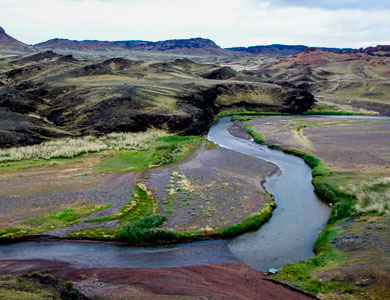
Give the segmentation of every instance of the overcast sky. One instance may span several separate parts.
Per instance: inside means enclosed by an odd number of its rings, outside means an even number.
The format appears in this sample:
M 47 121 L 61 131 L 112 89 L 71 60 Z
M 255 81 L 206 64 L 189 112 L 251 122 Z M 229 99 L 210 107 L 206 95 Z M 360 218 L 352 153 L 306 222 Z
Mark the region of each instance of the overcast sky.
M 390 44 L 390 0 L 384 0 L 127 0 L 0 0 L 0 25 L 12 36 L 26 43 L 33 44 L 57 37 L 78 40 L 90 39 L 103 40 L 148 40 L 152 41 L 198 37 L 210 38 L 223 47 L 281 44 L 337 47 L 351 47 L 355 48 L 381 44 Z

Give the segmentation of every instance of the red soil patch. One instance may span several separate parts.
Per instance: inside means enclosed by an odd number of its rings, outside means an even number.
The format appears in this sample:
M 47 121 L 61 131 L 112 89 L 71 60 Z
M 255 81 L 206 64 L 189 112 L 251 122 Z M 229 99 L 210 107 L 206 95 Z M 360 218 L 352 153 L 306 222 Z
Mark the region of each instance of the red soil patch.
M 314 299 L 310 295 L 306 295 L 287 287 L 265 280 L 262 272 L 257 271 L 244 264 L 236 263 L 230 263 L 196 266 L 161 268 L 111 268 L 77 269 L 69 267 L 66 263 L 61 262 L 36 260 L 14 261 L 0 261 L 0 274 L 18 276 L 28 272 L 39 272 L 45 274 L 50 274 L 60 279 L 76 282 L 79 289 L 88 296 L 108 296 L 112 299 L 119 299 L 124 296 L 128 299 L 134 299 L 138 297 L 145 299 L 161 299 L 178 295 L 203 297 L 210 299 Z M 88 285 L 88 289 L 83 289 L 83 284 Z

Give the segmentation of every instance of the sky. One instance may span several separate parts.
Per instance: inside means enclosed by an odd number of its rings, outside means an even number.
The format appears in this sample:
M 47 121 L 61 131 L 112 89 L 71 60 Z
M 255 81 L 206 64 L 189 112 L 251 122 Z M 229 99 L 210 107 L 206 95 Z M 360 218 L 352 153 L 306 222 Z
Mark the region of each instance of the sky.
M 75 40 L 144 40 L 153 41 L 199 37 L 208 38 L 225 48 L 229 47 L 280 44 L 322 47 L 360 48 L 380 44 L 390 44 L 390 0 L 384 0 L 127 0 L 0 0 L 0 26 L 4 28 L 8 34 L 27 44 L 34 44 L 54 38 L 65 38 Z

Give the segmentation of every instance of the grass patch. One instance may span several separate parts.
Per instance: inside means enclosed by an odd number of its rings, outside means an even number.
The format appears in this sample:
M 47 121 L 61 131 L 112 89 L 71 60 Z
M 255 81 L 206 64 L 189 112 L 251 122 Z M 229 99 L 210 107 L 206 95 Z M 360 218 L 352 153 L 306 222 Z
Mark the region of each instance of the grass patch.
M 56 158 L 73 158 L 88 153 L 100 152 L 106 150 L 144 150 L 149 148 L 149 145 L 153 143 L 156 139 L 168 135 L 165 131 L 152 129 L 145 132 L 131 133 L 114 133 L 101 137 L 88 136 L 79 138 L 64 138 L 42 143 L 37 145 L 21 147 L 15 147 L 7 149 L 0 149 L 0 162 L 27 160 L 34 160 L 41 159 L 48 160 Z
M 257 111 L 245 110 L 238 110 L 232 109 L 234 110 L 224 110 L 219 113 L 214 117 L 214 121 L 216 121 L 221 118 L 230 116 L 241 115 L 259 116 L 280 115 L 290 115 L 286 113 L 274 112 Z
M 117 238 L 122 241 L 125 241 L 132 244 L 155 244 L 164 243 L 167 241 L 171 241 L 180 238 L 180 234 L 174 231 L 156 228 L 168 219 L 164 216 L 156 215 L 152 216 L 144 217 L 134 222 L 130 222 L 121 226 L 118 231 Z
M 159 137 L 146 149 L 135 151 L 128 151 L 113 155 L 102 160 L 95 170 L 99 172 L 105 172 L 118 171 L 122 172 L 135 171 L 141 171 L 150 168 L 176 162 L 189 154 L 199 147 L 204 138 L 193 136 L 180 136 L 170 135 L 172 136 Z
M 357 181 L 355 180 L 346 184 L 339 185 L 340 192 L 352 199 L 355 204 L 354 207 L 358 214 L 362 214 L 373 213 L 381 215 L 390 215 L 390 177 L 385 177 L 383 178 L 368 178 L 370 179 L 365 178 L 362 180 Z
M 318 158 L 308 153 L 294 149 L 287 148 L 282 151 L 285 153 L 294 155 L 303 158 L 306 163 L 312 168 L 312 172 L 313 178 L 312 182 L 314 186 L 316 194 L 322 199 L 328 202 L 331 206 L 331 213 L 328 222 L 330 224 L 342 219 L 351 217 L 355 213 L 353 198 L 348 195 L 339 188 L 340 184 L 347 182 L 348 178 L 354 175 L 342 174 L 336 174 L 327 169 L 323 162 Z
M 254 118 L 256 117 L 250 116 L 232 116 L 231 121 L 231 122 L 240 121 L 240 122 L 249 121 L 253 119 Z
M 252 136 L 255 142 L 260 144 L 264 142 L 265 141 L 263 137 L 260 133 L 255 131 L 253 125 L 248 124 L 244 126 L 246 130 L 246 132 Z
M 77 289 L 74 288 L 72 283 L 59 280 L 50 275 L 43 275 L 36 273 L 31 273 L 18 278 L 8 277 L 0 277 L 0 299 L 28 299 L 32 300 L 45 299 L 71 299 L 75 300 L 80 299 L 84 299 Z
M 142 217 L 147 216 L 153 215 L 158 209 L 158 201 L 153 196 L 151 191 L 142 183 L 138 183 L 132 196 L 126 204 L 115 214 L 101 218 L 91 219 L 87 222 L 100 222 L 114 220 L 120 220 L 120 223 L 138 220 Z
M 272 215 L 272 211 L 276 207 L 273 199 L 265 204 L 259 211 L 237 224 L 231 226 L 215 229 L 207 227 L 202 229 L 199 231 L 192 231 L 182 232 L 160 228 L 156 228 L 168 219 L 164 216 L 158 215 L 150 216 L 142 218 L 137 221 L 130 222 L 122 225 L 118 230 L 116 238 L 121 241 L 127 242 L 131 244 L 140 245 L 162 244 L 187 242 L 199 240 L 214 239 L 229 239 L 243 234 L 247 232 L 258 230 Z
M 281 147 L 279 145 L 273 144 L 268 144 L 267 147 L 271 149 L 278 149 Z
M 313 177 L 318 176 L 327 176 L 332 174 L 330 170 L 326 168 L 326 167 L 322 161 L 318 158 L 308 153 L 295 149 L 287 148 L 283 150 L 284 153 L 294 155 L 298 157 L 300 157 L 313 169 L 312 172 Z
M 50 230 L 66 227 L 72 224 L 77 223 L 83 218 L 105 209 L 112 205 L 110 204 L 105 204 L 101 205 L 87 205 L 81 206 L 79 205 L 53 212 L 30 218 L 17 224 L 15 227 L 8 227 L 0 229 L 0 240 L 11 240 L 20 238 L 32 234 L 41 233 Z
M 73 159 L 65 158 L 59 158 L 47 160 L 45 159 L 39 159 L 27 160 L 13 161 L 1 162 L 0 165 L 0 172 L 12 172 L 25 169 L 32 168 L 47 166 L 48 167 L 61 167 L 71 163 L 76 163 L 81 160 L 81 156 L 76 158 L 71 158 Z

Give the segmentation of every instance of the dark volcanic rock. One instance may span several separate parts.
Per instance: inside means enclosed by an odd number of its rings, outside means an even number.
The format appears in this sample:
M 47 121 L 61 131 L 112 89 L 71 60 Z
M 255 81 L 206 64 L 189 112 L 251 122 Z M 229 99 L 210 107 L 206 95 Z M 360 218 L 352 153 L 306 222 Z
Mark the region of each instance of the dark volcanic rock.
M 55 138 L 65 137 L 69 135 L 59 130 L 50 124 L 40 119 L 34 117 L 30 117 L 8 110 L 0 109 L 0 120 L 4 120 L 0 122 L 0 144 L 2 148 L 10 147 L 15 145 L 22 146 L 35 144 Z
M 230 79 L 236 76 L 237 74 L 238 73 L 231 68 L 229 67 L 223 67 L 209 73 L 203 74 L 205 75 L 201 76 L 207 79 L 212 79 L 223 80 Z

